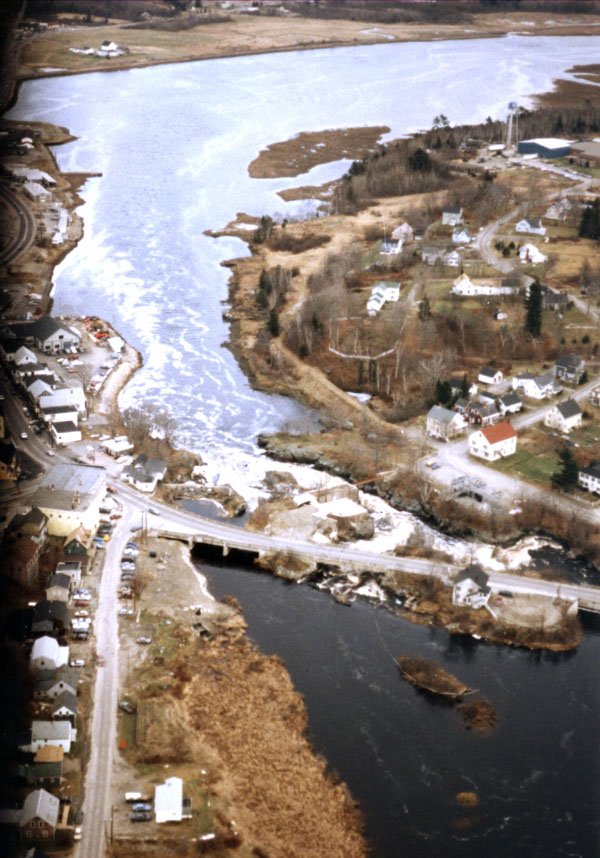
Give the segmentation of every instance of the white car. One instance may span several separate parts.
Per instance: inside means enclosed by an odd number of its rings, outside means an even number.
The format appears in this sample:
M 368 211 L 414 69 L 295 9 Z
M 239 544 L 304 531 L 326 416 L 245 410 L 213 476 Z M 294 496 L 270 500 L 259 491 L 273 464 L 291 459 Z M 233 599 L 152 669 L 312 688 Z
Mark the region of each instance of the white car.
M 48 449 L 46 452 L 48 456 L 53 457 L 55 456 L 55 452 L 51 449 Z
M 21 432 L 20 434 L 20 438 L 23 440 L 27 440 L 28 436 L 29 435 L 25 432 Z
M 75 668 L 84 667 L 85 665 L 85 660 L 83 659 L 72 659 L 69 663 L 71 667 Z

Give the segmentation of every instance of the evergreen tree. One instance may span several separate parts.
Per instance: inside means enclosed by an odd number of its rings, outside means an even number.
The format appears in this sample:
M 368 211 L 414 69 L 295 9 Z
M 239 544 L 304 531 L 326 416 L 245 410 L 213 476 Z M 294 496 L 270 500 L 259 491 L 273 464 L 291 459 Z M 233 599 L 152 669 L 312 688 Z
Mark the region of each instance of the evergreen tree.
M 579 231 L 579 236 L 596 240 L 600 240 L 600 203 L 597 198 L 593 203 L 589 204 L 584 208 L 581 219 Z
M 540 336 L 541 332 L 542 314 L 542 293 L 541 286 L 537 278 L 529 287 L 529 292 L 526 298 L 525 303 L 526 310 L 525 327 L 526 331 L 536 338 Z
M 552 488 L 558 490 L 569 491 L 576 487 L 578 483 L 578 475 L 579 469 L 573 454 L 569 448 L 566 448 L 559 453 L 561 469 L 553 473 L 551 479 Z
M 418 313 L 420 321 L 424 321 L 431 317 L 431 313 L 429 301 L 425 294 L 421 302 L 419 302 L 418 309 Z
M 462 380 L 461 387 L 461 393 L 463 398 L 467 399 L 469 395 L 469 385 L 466 373 L 465 373 Z
M 275 337 L 279 336 L 280 330 L 279 322 L 277 312 L 274 308 L 269 312 L 268 329 L 272 336 Z

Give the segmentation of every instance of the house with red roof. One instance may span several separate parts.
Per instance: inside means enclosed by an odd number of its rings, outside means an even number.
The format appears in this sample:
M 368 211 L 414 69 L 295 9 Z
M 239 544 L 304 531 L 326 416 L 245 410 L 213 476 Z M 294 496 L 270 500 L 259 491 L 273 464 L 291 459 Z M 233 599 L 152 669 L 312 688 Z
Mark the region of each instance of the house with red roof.
M 490 461 L 494 461 L 500 458 L 512 455 L 516 452 L 517 438 L 517 432 L 508 421 L 503 421 L 494 425 L 483 427 L 469 436 L 469 451 L 471 455 Z

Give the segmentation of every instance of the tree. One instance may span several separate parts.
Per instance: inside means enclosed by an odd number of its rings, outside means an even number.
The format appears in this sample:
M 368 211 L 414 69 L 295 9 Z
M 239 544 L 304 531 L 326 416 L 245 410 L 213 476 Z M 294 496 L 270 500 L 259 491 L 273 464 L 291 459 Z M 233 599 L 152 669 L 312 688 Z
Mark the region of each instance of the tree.
M 430 318 L 431 314 L 430 304 L 428 299 L 426 295 L 424 295 L 422 300 L 418 306 L 418 313 L 420 321 L 424 321 Z
M 461 393 L 463 398 L 467 399 L 469 395 L 469 384 L 467 378 L 467 374 L 465 373 L 462 380 L 461 385 Z
M 579 231 L 579 236 L 596 240 L 600 240 L 600 203 L 598 199 L 585 207 L 582 214 Z
M 437 379 L 434 394 L 434 404 L 439 404 L 443 406 L 448 406 L 452 399 L 452 389 L 449 381 L 444 381 Z
M 280 330 L 279 320 L 278 317 L 277 312 L 274 308 L 269 312 L 268 327 L 269 333 L 274 337 L 279 336 Z
M 429 172 L 432 168 L 432 160 L 425 150 L 418 148 L 408 157 L 408 168 L 412 171 Z
M 526 298 L 525 303 L 526 310 L 525 327 L 526 331 L 531 334 L 533 338 L 537 338 L 541 335 L 542 312 L 542 288 L 537 278 L 529 287 L 529 292 Z
M 579 469 L 573 454 L 569 448 L 566 448 L 559 453 L 559 459 L 561 466 L 560 470 L 553 472 L 551 479 L 552 488 L 557 490 L 570 491 L 577 486 Z

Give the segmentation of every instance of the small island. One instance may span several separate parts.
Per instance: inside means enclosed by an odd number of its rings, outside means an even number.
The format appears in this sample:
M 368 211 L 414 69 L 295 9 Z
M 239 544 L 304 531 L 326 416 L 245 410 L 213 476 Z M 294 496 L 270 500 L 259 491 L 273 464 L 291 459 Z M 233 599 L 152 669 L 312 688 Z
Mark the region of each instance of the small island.
M 466 695 L 473 692 L 471 688 L 443 669 L 434 661 L 420 657 L 399 656 L 396 660 L 402 673 L 402 677 L 415 686 L 431 693 L 455 700 L 460 699 Z

